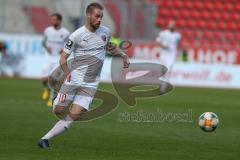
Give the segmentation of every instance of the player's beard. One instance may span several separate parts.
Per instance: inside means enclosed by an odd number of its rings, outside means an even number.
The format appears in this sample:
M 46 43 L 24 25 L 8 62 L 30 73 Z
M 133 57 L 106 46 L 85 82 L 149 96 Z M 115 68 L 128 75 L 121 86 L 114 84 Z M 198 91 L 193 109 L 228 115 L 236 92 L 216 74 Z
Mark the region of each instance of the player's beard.
M 101 23 L 96 22 L 98 23 L 96 23 L 92 22 L 91 25 L 94 30 L 97 30 L 99 27 Z
M 53 26 L 55 29 L 59 29 L 60 28 L 60 24 L 55 24 Z
M 96 25 L 92 25 L 92 27 L 95 31 L 96 30 L 100 27 Z
M 170 28 L 170 31 L 173 32 L 175 31 L 175 28 Z

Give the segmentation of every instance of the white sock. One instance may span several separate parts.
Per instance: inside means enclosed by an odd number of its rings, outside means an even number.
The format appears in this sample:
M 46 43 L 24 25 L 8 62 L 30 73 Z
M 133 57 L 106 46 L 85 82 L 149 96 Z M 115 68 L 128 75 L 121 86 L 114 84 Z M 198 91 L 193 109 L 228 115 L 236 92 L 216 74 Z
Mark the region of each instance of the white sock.
M 41 138 L 42 139 L 50 139 L 65 132 L 65 131 L 69 129 L 73 121 L 71 117 L 68 115 L 63 119 L 58 121 L 55 125 L 46 135 Z

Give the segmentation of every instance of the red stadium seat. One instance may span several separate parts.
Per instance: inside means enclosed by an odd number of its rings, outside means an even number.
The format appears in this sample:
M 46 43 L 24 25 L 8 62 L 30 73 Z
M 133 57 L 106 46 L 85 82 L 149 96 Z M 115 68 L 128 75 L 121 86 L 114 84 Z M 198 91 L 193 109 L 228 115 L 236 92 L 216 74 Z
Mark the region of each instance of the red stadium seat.
M 158 19 L 157 18 L 156 23 L 158 26 L 163 28 L 167 25 L 166 21 L 162 19 L 163 20 Z
M 192 12 L 188 10 L 184 10 L 179 13 L 182 19 L 183 17 L 184 19 L 187 18 L 187 19 L 192 17 L 191 13 L 192 15 Z
M 226 2 L 222 0 L 201 1 L 183 0 L 161 0 L 158 17 L 157 24 L 165 27 L 169 19 L 177 19 L 176 23 L 178 28 L 182 31 L 183 39 L 186 39 L 185 44 L 192 43 L 191 45 L 197 44 L 202 45 L 214 46 L 226 44 L 229 44 L 233 41 L 238 40 L 240 41 L 240 24 L 240 2 L 238 3 L 239 0 L 229 0 Z
M 223 11 L 224 9 L 224 4 L 222 2 L 218 1 L 216 1 L 215 5 L 215 9 L 220 10 L 218 11 Z
M 164 0 L 163 0 L 160 5 L 161 6 L 165 8 L 171 8 L 172 6 L 172 1 Z
M 208 1 L 204 3 L 205 8 L 209 10 L 214 10 L 215 8 L 214 2 L 213 4 L 211 1 Z
M 31 16 L 29 17 L 33 27 L 35 31 L 35 32 L 40 33 L 42 33 L 46 27 L 50 25 L 49 13 L 48 9 L 44 7 L 32 6 L 25 6 L 24 9 L 26 13 L 32 13 L 27 15 Z
M 230 14 L 226 12 L 222 12 L 221 15 L 221 19 L 227 21 L 230 19 Z
M 183 38 L 184 37 L 190 37 L 190 31 L 188 30 L 184 30 L 180 31 L 180 32 Z
M 208 42 L 210 47 L 213 48 L 215 48 L 221 45 L 219 44 L 222 42 L 216 41 L 210 41 Z
M 237 26 L 237 30 L 240 31 L 240 23 L 238 23 Z
M 210 31 L 207 31 L 203 32 L 202 38 L 205 39 L 210 39 L 212 35 L 212 32 Z
M 240 3 L 239 3 L 235 6 L 235 10 L 238 12 L 240 12 Z
M 224 6 L 224 10 L 227 11 L 233 11 L 235 7 L 234 6 L 232 3 L 225 3 Z
M 240 14 L 238 13 L 231 13 L 231 15 L 230 16 L 232 17 L 230 17 L 231 21 L 238 21 L 239 23 L 240 19 Z
M 210 16 L 210 12 L 208 11 L 203 11 L 201 12 L 200 13 L 200 17 L 203 19 L 210 19 L 211 17 Z
M 212 30 L 216 30 L 218 25 L 217 24 L 215 21 L 210 21 L 208 24 L 208 29 Z
M 194 2 L 194 8 L 198 10 L 204 10 L 205 7 L 203 2 L 199 1 L 195 1 L 197 2 Z
M 227 27 L 227 25 L 225 21 L 220 21 L 217 25 L 217 29 L 221 30 L 225 30 Z
M 194 10 L 190 13 L 192 18 L 195 19 L 199 19 L 200 17 L 200 12 L 198 11 L 194 11 Z
M 234 42 L 230 42 L 231 49 L 232 48 L 238 48 L 239 46 L 239 42 L 233 41 Z
M 207 28 L 207 24 L 206 21 L 202 20 L 198 20 L 200 21 L 197 21 L 197 27 L 200 29 L 206 29 Z
M 211 34 L 213 34 L 214 39 L 218 40 L 222 39 L 222 31 L 215 31 Z
M 176 0 L 178 1 L 174 1 L 174 7 L 178 8 L 182 8 L 184 5 L 183 1 L 182 1 Z
M 184 47 L 192 46 L 193 44 L 193 42 L 188 40 L 188 39 L 183 38 L 181 41 L 181 46 Z
M 186 27 L 187 23 L 188 22 L 184 19 L 180 19 L 176 21 L 176 23 L 177 27 L 181 28 Z
M 160 9 L 158 14 L 162 17 L 169 17 L 169 16 L 171 12 L 168 11 L 170 10 L 163 8 L 161 9 Z
M 191 28 L 195 28 L 196 26 L 196 21 L 192 20 L 188 20 L 190 21 L 187 21 L 186 26 L 187 24 L 187 27 Z
M 225 40 L 229 41 L 233 41 L 235 38 L 235 37 L 234 33 L 230 32 L 226 32 L 224 35 Z
M 238 32 L 238 34 L 237 32 L 235 36 L 238 41 L 240 41 L 240 32 Z
M 193 9 L 194 5 L 195 4 L 191 1 L 182 1 L 184 2 L 184 6 L 189 9 Z
M 202 34 L 201 32 L 194 30 L 196 31 L 192 31 L 192 36 L 196 38 L 196 39 L 200 39 Z
M 191 40 L 200 38 L 200 35 L 198 31 L 184 30 L 181 32 L 183 38 L 191 39 Z
M 237 28 L 237 24 L 234 22 L 228 22 L 227 25 L 227 29 L 230 30 L 236 30 Z
M 179 13 L 179 11 L 177 10 L 171 10 L 166 8 L 162 8 L 161 10 L 160 8 L 158 15 L 159 13 L 159 17 L 163 18 L 164 17 L 170 19 L 174 17 L 178 17 Z
M 205 39 L 200 39 L 202 40 L 197 41 L 197 44 L 202 47 L 208 46 L 209 45 L 209 41 Z
M 212 32 L 208 30 L 208 31 L 203 32 L 202 37 L 202 38 L 207 39 L 212 39 L 213 35 L 212 37 Z
M 211 12 L 211 16 L 210 14 L 211 19 L 216 21 L 217 20 L 221 19 L 221 15 L 218 11 L 215 11 Z
M 179 10 L 178 10 L 172 9 L 174 10 L 169 11 L 172 12 L 173 17 L 177 17 L 175 18 L 179 17 Z
M 207 39 L 213 41 L 221 41 L 222 40 L 221 35 L 219 32 L 207 31 L 206 30 L 203 34 L 203 37 L 201 38 Z

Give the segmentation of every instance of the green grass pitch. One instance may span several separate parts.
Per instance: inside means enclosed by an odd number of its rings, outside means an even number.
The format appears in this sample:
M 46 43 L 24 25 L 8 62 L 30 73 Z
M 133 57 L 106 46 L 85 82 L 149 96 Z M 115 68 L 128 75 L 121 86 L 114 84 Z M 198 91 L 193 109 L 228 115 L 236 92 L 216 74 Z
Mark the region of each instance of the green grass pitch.
M 183 88 L 175 87 L 173 91 L 163 96 L 152 98 L 137 99 L 137 107 L 128 107 L 121 99 L 117 109 L 104 117 L 88 122 L 78 122 L 67 132 L 63 135 L 50 140 L 52 150 L 42 150 L 38 148 L 36 144 L 37 140 L 51 128 L 58 119 L 51 114 L 51 108 L 46 107 L 44 102 L 40 99 L 42 90 L 40 81 L 34 80 L 28 80 L 8 79 L 0 78 L 0 160 L 74 160 L 78 159 L 89 160 L 191 160 L 204 160 L 208 159 L 223 160 L 238 160 L 240 156 L 240 95 L 238 90 L 205 89 L 195 88 Z M 132 114 L 139 112 L 150 113 L 156 112 L 158 109 L 166 113 L 182 113 L 191 110 L 192 112 L 191 118 L 193 122 L 148 122 L 122 121 L 120 115 L 125 112 Z M 214 133 L 206 133 L 200 130 L 197 125 L 198 116 L 205 111 L 210 111 L 214 112 L 219 116 L 220 124 Z M 101 84 L 99 88 L 116 94 L 110 84 Z

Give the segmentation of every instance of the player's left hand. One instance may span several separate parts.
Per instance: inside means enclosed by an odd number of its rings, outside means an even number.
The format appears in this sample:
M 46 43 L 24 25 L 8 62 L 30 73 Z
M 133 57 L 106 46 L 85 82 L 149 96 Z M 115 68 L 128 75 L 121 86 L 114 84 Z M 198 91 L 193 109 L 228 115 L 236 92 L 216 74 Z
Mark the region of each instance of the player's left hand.
M 109 42 L 107 46 L 107 51 L 111 52 L 115 52 L 114 51 L 117 47 L 117 45 L 111 42 Z

